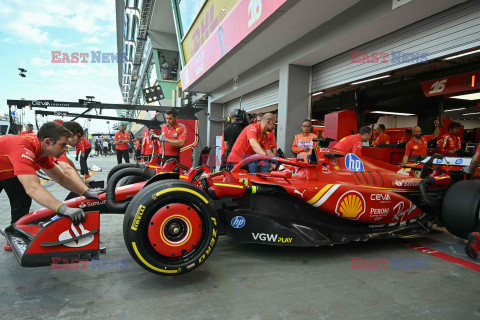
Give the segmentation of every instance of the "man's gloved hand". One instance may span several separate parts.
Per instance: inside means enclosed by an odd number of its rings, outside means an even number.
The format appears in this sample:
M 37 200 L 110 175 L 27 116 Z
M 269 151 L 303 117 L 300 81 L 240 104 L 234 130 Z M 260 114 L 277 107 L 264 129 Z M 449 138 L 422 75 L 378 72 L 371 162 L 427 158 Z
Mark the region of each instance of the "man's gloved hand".
M 71 208 L 63 204 L 57 208 L 57 213 L 63 216 L 69 216 L 73 223 L 77 225 L 85 220 L 85 214 L 82 209 L 78 208 Z
M 164 135 L 160 135 L 158 139 L 160 143 L 161 142 L 166 142 L 167 140 L 167 139 Z
M 75 158 L 76 161 L 80 160 L 79 159 L 78 153 Z
M 93 188 L 95 189 L 89 188 L 81 195 L 85 196 L 88 199 L 95 199 L 101 201 L 103 201 L 97 196 L 100 194 L 105 192 L 105 189 L 103 188 Z

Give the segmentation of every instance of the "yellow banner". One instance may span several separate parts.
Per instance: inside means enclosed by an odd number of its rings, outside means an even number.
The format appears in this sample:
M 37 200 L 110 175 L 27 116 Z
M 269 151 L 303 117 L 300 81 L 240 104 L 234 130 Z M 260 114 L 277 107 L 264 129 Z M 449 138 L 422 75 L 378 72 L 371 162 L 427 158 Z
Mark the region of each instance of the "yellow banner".
M 227 16 L 230 11 L 239 0 L 208 0 L 207 2 L 186 35 L 182 44 L 185 59 L 185 63 L 188 63 L 195 54 L 208 38 L 216 29 L 221 21 Z

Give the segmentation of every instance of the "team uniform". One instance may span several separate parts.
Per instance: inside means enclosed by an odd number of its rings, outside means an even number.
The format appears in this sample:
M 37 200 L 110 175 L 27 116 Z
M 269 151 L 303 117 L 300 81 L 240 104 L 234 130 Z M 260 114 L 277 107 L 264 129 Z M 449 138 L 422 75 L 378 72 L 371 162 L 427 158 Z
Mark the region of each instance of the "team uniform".
M 448 153 L 456 150 L 460 150 L 461 146 L 461 142 L 460 137 L 457 136 L 452 134 L 445 134 L 437 140 L 437 145 L 439 153 L 443 155 L 449 155 L 451 156 L 456 154 L 454 153 Z
M 36 133 L 35 132 L 23 131 L 19 134 L 24 135 L 36 135 Z
M 153 153 L 154 154 L 158 154 L 159 148 L 158 141 L 155 141 L 151 139 L 150 135 L 146 135 L 143 140 L 141 148 L 141 151 L 142 155 L 146 156 L 147 161 L 149 161 Z
M 301 134 L 297 134 L 294 139 L 292 146 L 292 151 L 297 154 L 297 158 L 299 159 L 303 159 L 304 162 L 308 162 L 308 157 L 311 153 L 314 146 L 314 144 L 313 139 L 317 139 L 317 135 L 313 133 L 310 133 L 306 135 L 302 133 Z M 304 152 L 302 148 L 309 148 L 309 152 Z
M 407 143 L 412 139 L 411 137 L 409 138 L 405 136 L 401 138 L 398 142 L 399 143 Z
M 270 141 L 271 150 L 273 151 L 273 148 L 277 148 L 277 145 L 274 131 L 270 131 L 272 132 L 268 132 L 267 135 Z
M 125 163 L 129 163 L 130 161 L 129 160 L 128 145 L 127 143 L 123 143 L 121 144 L 116 144 L 117 161 L 119 165 L 120 164 L 122 163 L 122 155 L 125 162 Z M 123 135 L 119 130 L 115 135 L 114 140 L 114 141 L 123 140 L 130 140 L 130 135 L 128 132 L 124 131 Z
M 352 135 L 345 137 L 338 142 L 334 147 L 336 149 L 347 152 L 348 153 L 353 153 L 357 155 L 361 155 L 361 149 L 362 151 L 363 143 L 362 138 L 360 134 L 354 134 L 356 135 Z
M 175 123 L 172 127 L 167 124 L 163 125 L 161 128 L 162 135 L 169 139 L 174 140 L 181 140 L 186 141 L 187 137 L 187 131 L 184 125 L 177 123 Z M 159 154 L 162 155 L 165 160 L 168 160 L 172 158 L 180 161 L 180 148 L 172 145 L 167 142 L 163 142 L 165 143 L 160 143 L 159 150 Z M 165 149 L 164 151 L 163 146 Z
M 423 156 L 427 155 L 427 147 L 428 141 L 425 137 L 421 137 L 419 142 L 416 142 L 413 138 L 408 142 L 406 146 L 405 155 L 409 158 L 413 156 Z
M 390 144 L 390 139 L 389 135 L 388 135 L 383 132 L 381 133 L 380 133 L 372 144 L 372 145 L 376 146 L 379 145 Z
M 87 159 L 91 151 L 91 145 L 88 141 L 88 140 L 82 137 L 81 141 L 77 144 L 76 149 L 76 155 L 78 156 L 79 153 L 82 152 L 80 159 L 81 174 L 84 175 L 88 175 L 89 173 L 87 163 Z
M 267 134 L 261 132 L 261 122 L 257 123 L 251 124 L 244 128 L 238 137 L 232 149 L 227 161 L 231 164 L 235 164 L 239 163 L 244 159 L 252 155 L 256 154 L 251 145 L 249 141 L 251 139 L 257 140 L 263 150 L 271 150 L 270 140 Z M 252 165 L 249 170 L 251 171 L 259 170 Z M 264 166 L 260 169 L 264 172 L 265 168 Z M 268 171 L 268 163 L 266 169 Z M 265 164 L 260 165 L 265 166 Z
M 36 175 L 37 168 L 46 169 L 52 169 L 55 165 L 52 160 L 52 157 L 40 157 L 41 151 L 40 142 L 36 135 L 7 135 L 0 138 L 0 188 L 5 190 L 10 201 L 11 209 L 11 222 L 13 225 L 16 221 L 29 212 L 32 200 L 27 194 L 17 175 Z

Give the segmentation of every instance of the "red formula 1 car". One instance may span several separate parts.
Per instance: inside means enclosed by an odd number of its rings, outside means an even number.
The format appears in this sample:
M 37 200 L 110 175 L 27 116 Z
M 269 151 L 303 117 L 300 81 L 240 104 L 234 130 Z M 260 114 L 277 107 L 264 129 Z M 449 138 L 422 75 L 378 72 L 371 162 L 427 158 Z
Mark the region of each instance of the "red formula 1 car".
M 53 259 L 77 259 L 97 255 L 99 243 L 99 213 L 114 212 L 124 214 L 123 234 L 126 246 L 136 262 L 148 271 L 163 275 L 177 275 L 191 271 L 204 262 L 213 251 L 221 231 L 241 243 L 254 243 L 284 246 L 319 246 L 394 237 L 420 237 L 427 234 L 435 222 L 443 224 L 454 235 L 464 238 L 479 226 L 480 181 L 460 181 L 464 176 L 449 170 L 432 170 L 433 157 L 423 165 L 422 178 L 398 174 L 401 167 L 327 148 L 316 147 L 310 163 L 287 159 L 253 156 L 246 159 L 231 170 L 213 173 L 207 167 L 187 168 L 175 162 L 167 162 L 158 168 L 128 167 L 116 168 L 109 177 L 106 194 L 101 194 L 102 202 L 79 197 L 65 203 L 72 207 L 82 207 L 86 212 L 86 220 L 78 226 L 72 224 L 69 218 L 59 217 L 52 210 L 42 209 L 31 213 L 3 231 L 21 266 L 34 266 L 49 265 Z M 251 174 L 246 169 L 247 162 L 260 160 L 272 161 L 276 168 L 268 173 Z M 120 180 L 132 176 L 148 180 L 115 188 Z

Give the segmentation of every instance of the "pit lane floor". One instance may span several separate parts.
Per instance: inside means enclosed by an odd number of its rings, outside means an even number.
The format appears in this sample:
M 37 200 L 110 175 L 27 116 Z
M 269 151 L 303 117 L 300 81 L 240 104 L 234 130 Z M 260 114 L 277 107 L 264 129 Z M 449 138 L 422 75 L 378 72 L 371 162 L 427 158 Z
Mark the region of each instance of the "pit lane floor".
M 213 254 L 199 269 L 180 277 L 162 277 L 149 273 L 136 264 L 128 253 L 123 242 L 122 227 L 123 215 L 102 215 L 101 220 L 101 238 L 107 247 L 107 253 L 100 256 L 99 262 L 87 264 L 88 269 L 21 268 L 12 253 L 0 250 L 0 319 L 120 319 L 349 319 L 480 319 L 480 273 L 464 266 L 411 249 L 406 244 L 417 244 L 434 250 L 423 250 L 429 253 L 437 251 L 468 261 L 463 251 L 464 241 L 439 230 L 425 239 L 403 240 L 381 240 L 318 248 L 281 248 L 257 245 L 241 245 L 222 235 Z M 89 158 L 89 165 L 95 164 L 105 171 L 94 174 L 94 178 L 105 179 L 109 170 L 117 163 L 115 157 Z M 0 223 L 5 227 L 10 219 L 9 203 L 6 195 L 3 191 L 0 195 Z M 68 192 L 52 182 L 44 182 L 44 186 L 61 200 Z M 386 269 L 356 269 L 360 266 L 373 265 L 374 259 L 383 259 Z M 41 207 L 34 202 L 32 210 Z M 480 267 L 476 260 L 474 266 Z M 2 236 L 1 246 L 5 243 Z

